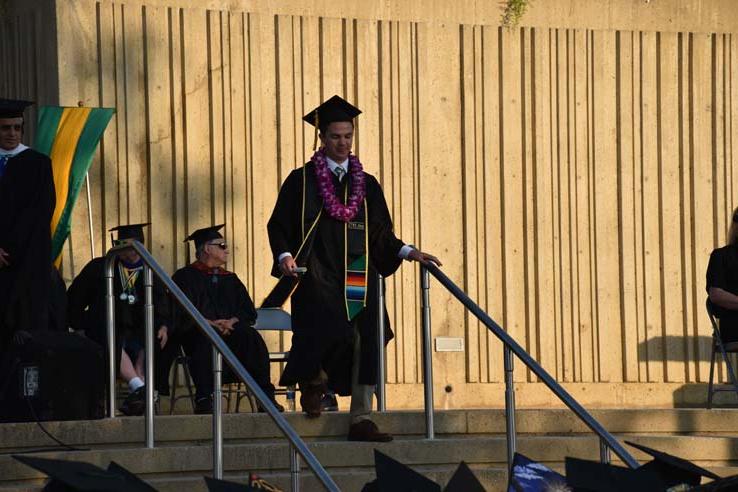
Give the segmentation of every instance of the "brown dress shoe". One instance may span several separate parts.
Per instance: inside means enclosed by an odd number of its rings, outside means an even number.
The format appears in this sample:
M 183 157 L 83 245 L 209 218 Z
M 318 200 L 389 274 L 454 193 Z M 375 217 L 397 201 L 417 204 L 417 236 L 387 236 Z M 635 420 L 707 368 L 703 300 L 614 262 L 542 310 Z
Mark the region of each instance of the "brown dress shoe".
M 318 418 L 321 414 L 321 403 L 325 389 L 325 384 L 307 384 L 305 385 L 300 385 L 301 396 L 300 397 L 300 402 L 302 409 L 307 415 L 310 418 Z
M 367 419 L 353 424 L 350 427 L 347 440 L 352 441 L 377 442 L 389 442 L 393 440 L 393 436 L 390 434 L 380 432 L 376 424 L 372 421 Z

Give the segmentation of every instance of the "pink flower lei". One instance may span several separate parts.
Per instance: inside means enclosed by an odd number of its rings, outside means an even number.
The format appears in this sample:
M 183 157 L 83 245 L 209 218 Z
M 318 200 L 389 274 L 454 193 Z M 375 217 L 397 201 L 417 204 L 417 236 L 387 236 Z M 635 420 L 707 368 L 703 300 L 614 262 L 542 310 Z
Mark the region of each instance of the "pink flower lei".
M 314 153 L 311 159 L 314 164 L 318 185 L 319 193 L 323 201 L 323 205 L 328 214 L 333 218 L 347 223 L 356 216 L 365 197 L 365 178 L 362 165 L 357 157 L 353 154 L 349 154 L 349 161 L 348 172 L 351 178 L 349 195 L 346 205 L 338 198 L 329 167 L 326 160 L 325 150 L 321 148 Z

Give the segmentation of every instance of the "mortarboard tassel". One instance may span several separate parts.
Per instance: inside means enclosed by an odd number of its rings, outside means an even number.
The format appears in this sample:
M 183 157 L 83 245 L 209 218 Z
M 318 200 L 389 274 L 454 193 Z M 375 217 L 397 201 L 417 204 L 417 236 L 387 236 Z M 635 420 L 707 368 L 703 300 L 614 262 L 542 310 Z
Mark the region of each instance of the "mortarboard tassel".
M 319 125 L 319 112 L 317 107 L 315 110 L 315 122 L 314 129 L 315 127 L 314 136 L 313 151 L 317 150 L 318 139 Z

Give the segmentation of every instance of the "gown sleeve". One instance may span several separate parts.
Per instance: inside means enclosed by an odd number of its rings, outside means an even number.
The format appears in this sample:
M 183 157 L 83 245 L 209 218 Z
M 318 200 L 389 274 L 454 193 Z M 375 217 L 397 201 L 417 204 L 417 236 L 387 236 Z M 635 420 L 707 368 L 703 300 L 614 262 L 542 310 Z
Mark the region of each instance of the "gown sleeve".
M 173 329 L 179 334 L 186 333 L 196 328 L 192 320 L 176 301 L 172 300 L 170 315 L 170 322 L 173 326 L 167 326 L 171 329 Z M 192 303 L 197 306 L 196 286 L 194 284 L 192 276 L 187 273 L 187 266 L 175 272 L 172 279 Z
M 255 323 L 257 316 L 254 304 L 246 288 L 238 278 L 235 278 L 236 284 L 235 288 L 236 290 L 236 298 L 235 315 L 239 320 L 239 322 L 244 324 L 245 327 L 251 326 Z
M 280 276 L 277 268 L 279 255 L 285 252 L 295 255 L 297 251 L 292 251 L 299 242 L 300 224 L 301 182 L 302 170 L 296 170 L 291 173 L 285 181 L 281 188 L 273 211 L 267 225 L 268 236 L 273 257 L 274 265 L 272 275 L 276 277 Z
M 381 275 L 386 276 L 392 275 L 404 261 L 398 255 L 404 243 L 395 236 L 391 217 L 381 187 L 373 176 L 367 175 L 366 185 L 367 191 L 370 261 Z
M 93 260 L 86 265 L 79 274 L 75 277 L 67 291 L 67 321 L 74 331 L 86 330 L 90 329 L 85 322 L 86 316 L 86 309 L 91 305 L 93 298 L 103 286 L 101 284 L 101 269 L 98 260 Z

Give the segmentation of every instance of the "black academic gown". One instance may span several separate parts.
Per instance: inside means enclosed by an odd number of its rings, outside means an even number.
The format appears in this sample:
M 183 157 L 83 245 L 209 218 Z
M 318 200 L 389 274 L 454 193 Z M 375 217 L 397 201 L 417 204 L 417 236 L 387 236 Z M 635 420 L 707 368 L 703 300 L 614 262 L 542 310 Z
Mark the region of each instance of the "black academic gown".
M 353 351 L 353 327 L 347 316 L 344 289 L 345 267 L 345 223 L 332 218 L 323 210 L 316 228 L 314 241 L 305 264 L 307 271 L 291 298 L 293 336 L 289 359 L 279 384 L 287 385 L 313 380 L 322 368 L 328 373 L 330 387 L 343 396 L 351 393 L 351 366 Z M 386 277 L 394 273 L 403 261 L 398 254 L 404 243 L 394 235 L 392 222 L 381 187 L 374 177 L 365 173 L 368 231 L 368 259 L 366 308 L 354 318 L 360 334 L 361 354 L 359 384 L 376 384 L 377 369 L 378 273 Z M 284 182 L 268 225 L 269 240 L 275 262 L 272 274 L 279 277 L 278 256 L 285 251 L 295 255 L 303 240 L 302 234 L 307 228 L 302 222 L 303 189 L 317 190 L 314 165 L 311 161 L 303 168 L 293 171 Z M 334 184 L 342 197 L 350 181 L 350 175 L 341 185 L 334 176 Z M 388 343 L 393 336 L 385 309 L 385 338 Z M 309 210 L 311 203 L 320 206 L 320 199 L 315 191 L 306 201 Z M 303 175 L 309 182 L 303 187 Z
M 205 318 L 212 321 L 237 317 L 239 322 L 234 325 L 234 331 L 223 339 L 246 369 L 270 398 L 274 397 L 274 387 L 270 380 L 269 355 L 265 342 L 253 326 L 257 317 L 255 308 L 246 288 L 234 273 L 221 269 L 209 269 L 197 262 L 177 270 L 172 277 L 174 281 Z M 212 345 L 187 314 L 180 310 L 177 317 L 178 329 L 178 337 L 189 358 L 190 371 L 196 387 L 196 398 L 208 397 L 213 392 L 212 359 Z M 234 376 L 226 366 L 223 376 L 223 383 L 236 382 Z
M 716 249 L 711 253 L 706 274 L 706 288 L 708 292 L 711 287 L 719 288 L 737 296 L 738 294 L 738 245 L 729 245 Z M 738 311 L 725 309 L 718 306 L 713 306 L 715 314 L 720 320 L 721 336 L 724 342 L 734 342 L 738 341 Z
M 0 356 L 15 331 L 22 330 L 30 331 L 48 329 L 52 261 L 50 224 L 55 204 L 55 195 L 51 163 L 48 157 L 28 148 L 7 161 L 4 174 L 0 179 L 0 247 L 9 254 L 10 266 L 0 268 Z
M 74 279 L 67 292 L 67 321 L 74 331 L 84 330 L 86 336 L 101 345 L 107 350 L 106 299 L 105 258 L 99 257 L 90 261 Z M 122 288 L 117 262 L 114 266 L 114 276 L 113 280 L 115 305 L 116 355 L 118 359 L 124 341 L 134 342 L 145 349 L 145 319 L 144 312 L 145 292 L 143 282 L 143 271 L 139 274 L 134 285 L 136 301 L 132 304 L 119 298 Z M 154 334 L 163 325 L 167 326 L 169 339 L 173 339 L 174 327 L 171 321 L 170 301 L 165 289 L 159 280 L 154 277 L 153 292 L 154 316 Z M 161 354 L 159 340 L 155 340 L 155 361 L 156 389 L 163 394 L 168 394 L 167 374 L 173 358 L 172 354 L 173 348 L 169 342 Z

